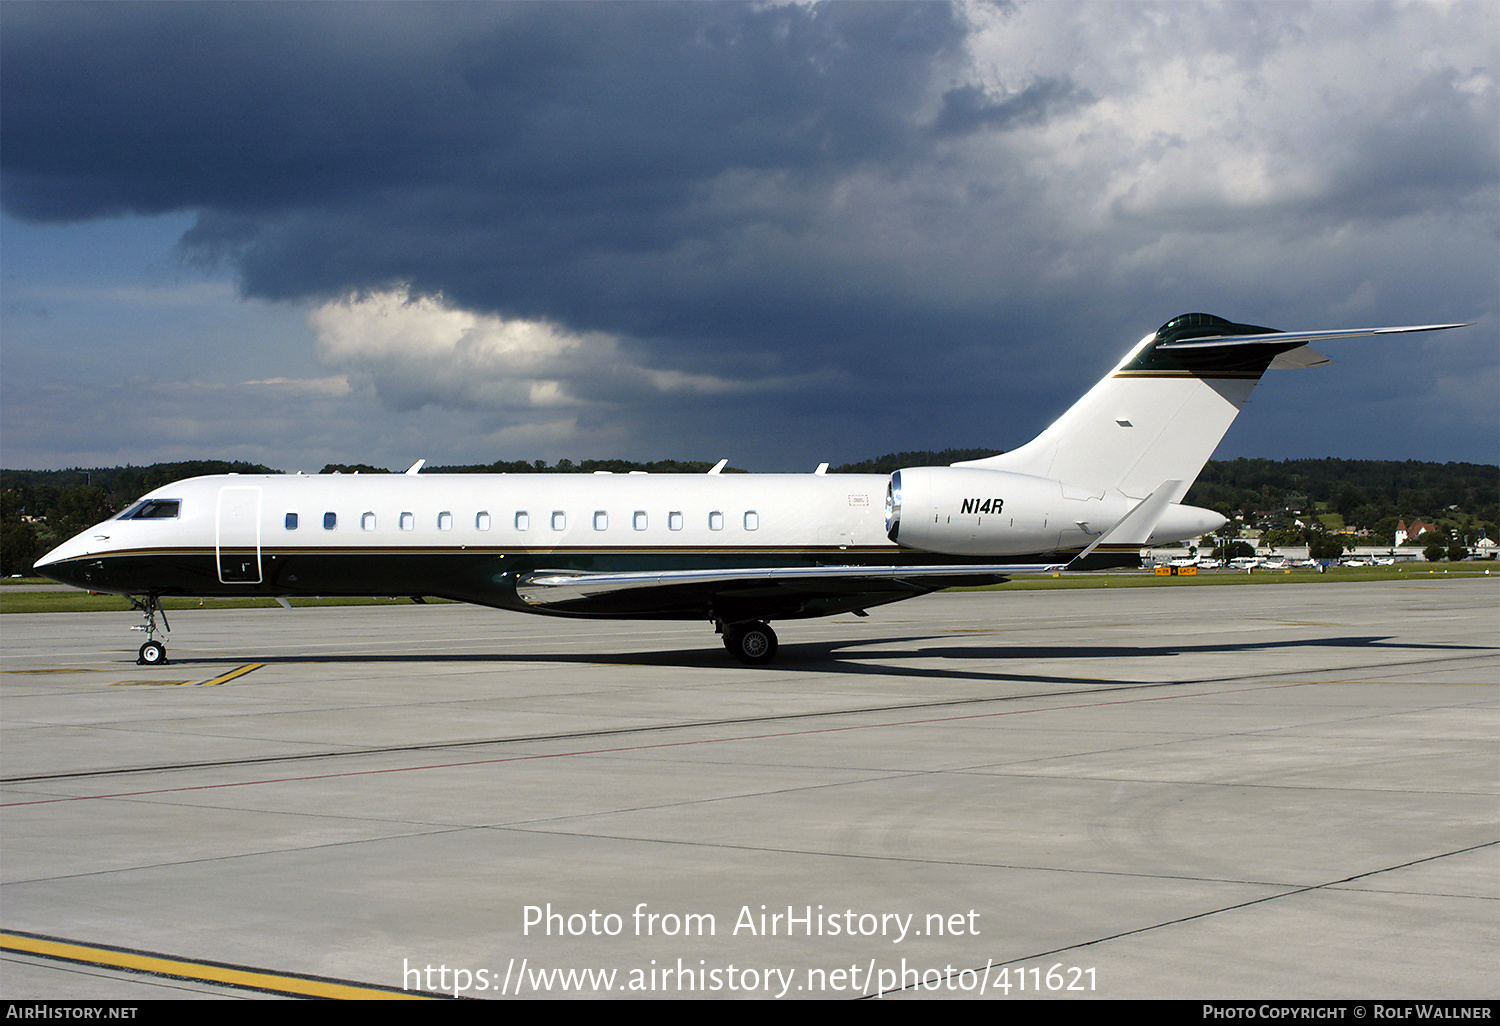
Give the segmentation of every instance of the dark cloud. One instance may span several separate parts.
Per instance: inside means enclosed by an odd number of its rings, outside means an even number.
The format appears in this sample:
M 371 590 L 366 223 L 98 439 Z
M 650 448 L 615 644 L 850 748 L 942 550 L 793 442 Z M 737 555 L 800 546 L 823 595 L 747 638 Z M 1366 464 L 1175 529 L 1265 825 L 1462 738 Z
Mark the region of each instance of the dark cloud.
M 633 429 L 687 422 L 708 406 L 751 421 L 773 396 L 800 430 L 865 437 L 893 433 L 892 448 L 983 444 L 1009 418 L 1032 430 L 1078 389 L 1080 360 L 1102 372 L 1120 348 L 1179 311 L 1204 308 L 1258 323 L 1325 326 L 1334 313 L 1429 320 L 1492 315 L 1497 162 L 1495 68 L 1445 61 L 1434 44 L 1420 73 L 1346 52 L 1322 83 L 1318 46 L 1378 46 L 1449 17 L 1495 35 L 1483 5 L 1239 5 L 1232 8 L 1044 5 L 1014 9 L 927 3 L 532 3 L 65 3 L 0 3 L 0 208 L 34 225 L 185 211 L 196 219 L 179 244 L 184 260 L 232 270 L 245 297 L 317 304 L 404 288 L 466 311 L 542 321 L 597 345 L 560 375 L 591 418 L 650 402 Z M 478 410 L 517 387 L 505 360 L 446 357 L 439 374 L 416 381 L 412 354 L 354 348 L 328 363 L 378 392 L 390 409 Z M 962 411 L 979 408 L 989 426 L 970 433 Z M 712 379 L 729 392 L 678 387 Z
M 864 166 L 898 177 L 926 154 L 933 79 L 952 75 L 964 30 L 950 6 L 930 3 L 793 6 L 696 4 L 306 5 L 227 4 L 7 6 L 0 75 L 5 211 L 33 221 L 66 221 L 131 212 L 198 211 L 198 223 L 182 240 L 188 258 L 230 262 L 249 296 L 277 299 L 319 298 L 401 282 L 476 309 L 559 318 L 577 328 L 720 339 L 755 324 L 762 336 L 777 337 L 805 304 L 766 303 L 767 291 L 782 292 L 775 269 L 732 265 L 755 256 L 748 234 L 792 239 L 810 230 L 839 177 Z M 758 189 L 769 201 L 747 204 L 744 194 Z M 737 175 L 745 193 L 723 186 Z
M 1081 89 L 1068 79 L 1043 78 L 1016 94 L 998 99 L 993 98 L 980 86 L 971 84 L 949 90 L 944 94 L 942 108 L 934 127 L 940 136 L 965 135 L 983 129 L 1003 130 L 1014 126 L 1039 124 L 1060 113 L 1066 113 L 1095 100 L 1087 90 Z
M 1389 98 L 1383 109 L 1355 134 L 1349 151 L 1339 162 L 1334 211 L 1350 215 L 1384 219 L 1443 211 L 1469 210 L 1478 216 L 1493 212 L 1494 185 L 1500 180 L 1500 137 L 1484 128 L 1500 122 L 1494 91 L 1475 91 L 1468 75 L 1451 67 L 1432 72 Z
M 658 209 L 687 185 L 735 168 L 836 167 L 897 156 L 910 145 L 923 81 L 963 37 L 946 5 L 834 5 L 824 8 L 697 4 L 299 4 L 7 5 L 3 44 L 6 210 L 20 217 L 57 220 L 202 207 L 236 214 L 365 200 L 396 189 L 493 196 L 497 207 L 481 214 L 564 218 L 625 199 Z

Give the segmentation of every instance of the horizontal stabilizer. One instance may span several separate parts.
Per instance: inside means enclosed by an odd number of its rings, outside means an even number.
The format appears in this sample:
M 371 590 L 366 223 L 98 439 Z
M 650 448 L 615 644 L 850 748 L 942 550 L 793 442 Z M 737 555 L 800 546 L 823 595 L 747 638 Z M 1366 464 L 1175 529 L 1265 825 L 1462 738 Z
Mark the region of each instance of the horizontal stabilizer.
M 1289 343 L 1333 340 L 1390 334 L 1435 331 L 1467 326 L 1462 323 L 1451 324 L 1322 330 L 1298 332 L 1277 331 L 1261 334 L 1221 335 L 1189 338 L 1159 343 L 1157 349 L 1176 350 L 1202 349 L 1232 346 L 1261 345 L 1284 346 Z

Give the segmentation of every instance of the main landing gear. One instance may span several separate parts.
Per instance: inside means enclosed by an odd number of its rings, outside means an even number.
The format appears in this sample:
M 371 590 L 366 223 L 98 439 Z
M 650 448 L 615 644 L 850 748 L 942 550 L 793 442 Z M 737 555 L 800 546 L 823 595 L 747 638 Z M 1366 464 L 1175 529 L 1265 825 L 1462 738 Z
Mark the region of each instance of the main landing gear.
M 751 665 L 765 665 L 774 658 L 778 647 L 777 636 L 769 625 L 758 620 L 725 625 L 721 620 L 717 626 L 727 650 L 741 662 Z
M 160 631 L 170 633 L 170 625 L 157 595 L 151 594 L 143 598 L 129 597 L 133 608 L 142 611 L 145 616 L 145 623 L 131 628 L 132 630 L 145 632 L 147 639 L 141 646 L 138 653 L 138 665 L 153 666 L 168 664 L 165 642 L 156 639 L 156 634 Z M 156 623 L 157 614 L 160 614 L 163 627 L 159 629 Z

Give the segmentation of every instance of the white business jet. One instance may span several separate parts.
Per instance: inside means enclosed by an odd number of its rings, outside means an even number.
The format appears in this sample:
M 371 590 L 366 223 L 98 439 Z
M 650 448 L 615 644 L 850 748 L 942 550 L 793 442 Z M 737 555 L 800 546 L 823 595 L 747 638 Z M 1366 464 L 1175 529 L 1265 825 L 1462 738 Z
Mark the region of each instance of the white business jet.
M 403 475 L 233 475 L 193 478 L 155 490 L 123 512 L 61 544 L 35 565 L 44 576 L 85 589 L 129 596 L 146 616 L 139 663 L 161 665 L 168 658 L 156 620 L 163 596 L 431 596 L 514 610 L 574 617 L 704 620 L 714 624 L 732 655 L 752 665 L 771 661 L 778 645 L 769 621 L 853 613 L 960 584 L 999 582 L 1016 573 L 1136 564 L 1139 548 L 1212 533 L 1227 521 L 1217 513 L 1180 502 L 1265 370 L 1329 362 L 1306 347 L 1312 341 L 1461 327 L 1455 324 L 1285 333 L 1195 312 L 1176 317 L 1138 343 L 1119 365 L 1033 441 L 1011 452 L 945 467 L 913 467 L 882 475 L 748 475 L 675 475 L 421 475 L 419 463 Z

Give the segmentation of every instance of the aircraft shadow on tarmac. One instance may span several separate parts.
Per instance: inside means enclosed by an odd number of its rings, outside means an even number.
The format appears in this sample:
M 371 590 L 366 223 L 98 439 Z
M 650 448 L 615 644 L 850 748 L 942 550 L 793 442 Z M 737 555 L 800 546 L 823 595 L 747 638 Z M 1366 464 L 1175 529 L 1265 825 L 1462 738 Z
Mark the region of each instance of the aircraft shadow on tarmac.
M 1123 661 L 1127 671 L 1130 662 L 1148 658 L 1170 657 L 1190 660 L 1197 657 L 1319 649 L 1362 649 L 1392 653 L 1406 651 L 1445 651 L 1457 654 L 1490 651 L 1490 646 L 1407 642 L 1387 636 L 1348 636 L 1245 642 L 1209 642 L 1187 645 L 1150 644 L 1077 644 L 1062 646 L 1023 646 L 953 645 L 951 635 L 926 633 L 867 640 L 856 639 L 782 644 L 776 663 L 754 669 L 758 673 L 798 672 L 847 673 L 987 681 L 1074 683 L 1091 685 L 1145 683 L 1111 673 L 1107 679 L 1017 672 L 1019 663 L 1054 659 Z M 269 664 L 495 664 L 545 663 L 703 669 L 733 669 L 749 671 L 716 647 L 634 652 L 531 651 L 518 653 L 462 653 L 346 654 L 309 656 L 281 655 L 173 659 L 175 664 L 235 664 L 250 658 Z M 946 660 L 946 667 L 912 666 L 906 660 Z M 1291 666 L 1261 671 L 1284 673 L 1298 668 Z M 925 641 L 947 643 L 895 648 Z M 1006 669 L 992 668 L 995 661 L 1004 661 Z

